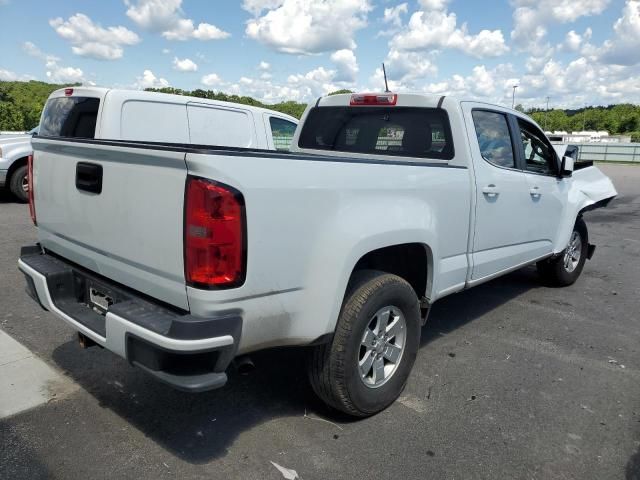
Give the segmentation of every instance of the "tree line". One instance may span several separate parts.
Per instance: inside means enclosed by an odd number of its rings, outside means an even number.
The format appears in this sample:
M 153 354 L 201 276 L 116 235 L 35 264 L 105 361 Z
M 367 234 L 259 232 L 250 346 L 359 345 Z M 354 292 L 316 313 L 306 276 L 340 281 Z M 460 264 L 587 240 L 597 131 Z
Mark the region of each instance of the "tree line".
M 543 109 L 530 109 L 525 112 L 547 131 L 607 130 L 612 134 L 624 134 L 632 136 L 632 141 L 640 142 L 640 106 L 631 104 L 618 104 L 609 106 L 589 107 L 573 110 L 554 109 L 547 111 Z M 8 82 L 0 81 L 0 130 L 27 131 L 37 126 L 43 106 L 52 91 L 69 85 L 59 85 L 36 81 L 22 82 Z M 197 89 L 190 91 L 168 87 L 159 89 L 146 89 L 150 91 L 183 95 L 268 108 L 300 118 L 306 107 L 306 104 L 293 101 L 286 101 L 274 104 L 266 104 L 248 96 L 231 95 L 210 90 Z M 350 93 L 350 90 L 341 90 L 333 93 Z M 519 104 L 516 108 L 523 110 Z
M 607 106 L 587 107 L 580 109 L 567 110 L 559 109 L 552 109 L 547 111 L 543 109 L 535 109 L 523 110 L 520 105 L 516 106 L 518 110 L 523 111 L 529 115 L 546 131 L 607 131 L 613 135 L 623 134 L 631 136 L 633 142 L 640 142 L 640 106 L 631 104 L 617 104 Z

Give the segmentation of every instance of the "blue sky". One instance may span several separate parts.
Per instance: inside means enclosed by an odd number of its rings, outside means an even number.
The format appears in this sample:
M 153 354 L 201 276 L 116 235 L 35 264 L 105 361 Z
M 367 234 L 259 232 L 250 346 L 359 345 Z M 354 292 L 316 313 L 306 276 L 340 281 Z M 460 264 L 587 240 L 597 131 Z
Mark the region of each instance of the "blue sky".
M 0 37 L 3 47 L 0 59 L 0 79 L 34 79 L 68 83 L 73 82 L 130 88 L 168 85 L 185 89 L 204 88 L 248 95 L 270 102 L 290 99 L 304 102 L 338 88 L 366 90 L 382 88 L 380 62 L 385 61 L 393 90 L 451 94 L 510 104 L 512 85 L 518 84 L 518 100 L 526 106 L 541 106 L 549 95 L 551 105 L 572 106 L 626 102 L 640 103 L 640 0 L 499 0 L 475 1 L 449 0 L 247 0 L 237 1 L 207 0 L 0 0 Z

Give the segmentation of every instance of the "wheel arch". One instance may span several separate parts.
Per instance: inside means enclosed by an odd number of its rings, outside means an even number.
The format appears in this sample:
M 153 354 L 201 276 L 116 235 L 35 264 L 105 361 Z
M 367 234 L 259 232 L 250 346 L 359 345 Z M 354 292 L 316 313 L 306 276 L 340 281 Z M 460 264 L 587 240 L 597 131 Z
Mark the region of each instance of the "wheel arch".
M 11 181 L 11 179 L 16 170 L 21 167 L 27 165 L 27 161 L 28 155 L 27 156 L 21 157 L 17 159 L 12 163 L 7 171 L 6 184 L 9 185 Z
M 433 263 L 433 253 L 428 244 L 417 242 L 394 244 L 374 249 L 362 255 L 351 269 L 350 280 L 356 272 L 363 270 L 377 270 L 396 275 L 407 281 L 413 288 L 418 298 L 428 297 L 432 285 Z

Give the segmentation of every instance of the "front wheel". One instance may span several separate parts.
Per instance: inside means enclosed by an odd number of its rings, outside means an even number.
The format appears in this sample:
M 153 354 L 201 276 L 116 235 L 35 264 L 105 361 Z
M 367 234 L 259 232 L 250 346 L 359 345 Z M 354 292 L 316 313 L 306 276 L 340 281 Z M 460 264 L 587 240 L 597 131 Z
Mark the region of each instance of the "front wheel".
M 588 254 L 588 233 L 586 224 L 582 218 L 578 218 L 576 222 L 566 249 L 558 256 L 552 259 L 542 261 L 537 263 L 538 271 L 545 282 L 555 286 L 567 286 L 575 283 L 582 271 Z
M 393 403 L 404 389 L 417 354 L 421 329 L 419 304 L 417 296 L 412 287 L 403 279 L 397 276 L 377 271 L 363 271 L 355 274 L 350 284 L 338 321 L 334 337 L 330 343 L 315 347 L 311 354 L 309 366 L 309 375 L 312 386 L 317 395 L 331 407 L 353 416 L 364 417 L 377 413 Z

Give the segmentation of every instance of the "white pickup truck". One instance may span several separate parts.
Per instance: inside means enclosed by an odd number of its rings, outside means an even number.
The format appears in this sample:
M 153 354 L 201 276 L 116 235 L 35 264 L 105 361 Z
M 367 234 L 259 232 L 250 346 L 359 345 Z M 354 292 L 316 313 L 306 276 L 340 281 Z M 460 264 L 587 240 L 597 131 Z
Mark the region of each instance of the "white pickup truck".
M 407 383 L 430 306 L 437 300 L 535 262 L 544 281 L 564 286 L 575 282 L 593 251 L 581 213 L 605 205 L 617 194 L 610 180 L 593 166 L 574 171 L 570 157 L 560 158 L 538 126 L 522 113 L 498 106 L 431 95 L 383 93 L 323 96 L 308 107 L 293 137 L 291 153 L 259 149 L 98 138 L 70 138 L 48 129 L 33 140 L 31 212 L 38 229 L 39 245 L 23 248 L 19 262 L 31 297 L 79 332 L 82 345 L 99 344 L 176 388 L 196 392 L 224 386 L 231 362 L 253 351 L 278 346 L 309 346 L 309 377 L 315 391 L 328 405 L 354 416 L 373 415 L 394 401 Z M 97 131 L 110 131 L 113 109 L 99 104 Z M 41 125 L 49 125 L 50 106 L 45 107 Z
M 27 202 L 28 198 L 27 163 L 28 156 L 32 154 L 31 141 L 32 135 L 37 134 L 38 127 L 37 127 L 28 132 L 0 132 L 0 190 L 4 188 L 10 192 L 21 202 Z

